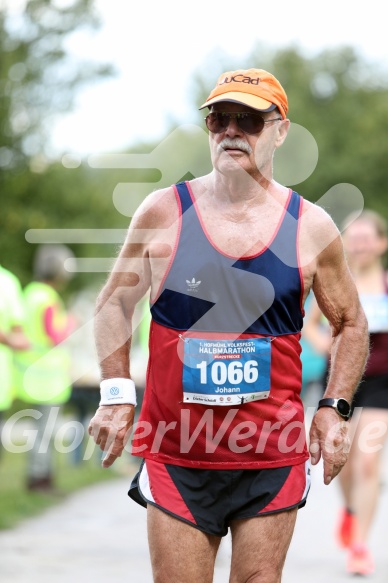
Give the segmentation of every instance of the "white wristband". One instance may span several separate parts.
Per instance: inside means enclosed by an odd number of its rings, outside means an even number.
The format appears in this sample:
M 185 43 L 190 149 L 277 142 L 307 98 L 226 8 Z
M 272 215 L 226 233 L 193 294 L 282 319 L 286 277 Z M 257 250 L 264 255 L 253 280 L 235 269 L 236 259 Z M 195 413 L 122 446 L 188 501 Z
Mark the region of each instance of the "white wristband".
M 125 378 L 114 378 L 112 379 L 106 379 L 100 382 L 100 387 L 101 399 L 99 405 L 130 404 L 136 406 L 137 403 L 136 398 L 136 389 L 133 380 Z

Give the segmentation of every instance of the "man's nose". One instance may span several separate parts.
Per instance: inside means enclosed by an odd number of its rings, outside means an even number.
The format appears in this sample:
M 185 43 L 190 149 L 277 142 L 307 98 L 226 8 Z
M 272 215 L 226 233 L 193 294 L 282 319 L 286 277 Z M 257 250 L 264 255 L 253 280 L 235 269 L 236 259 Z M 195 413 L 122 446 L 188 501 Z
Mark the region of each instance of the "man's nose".
M 229 123 L 225 131 L 226 132 L 228 136 L 233 137 L 237 135 L 241 135 L 243 133 L 239 127 L 236 118 L 232 115 L 229 120 Z

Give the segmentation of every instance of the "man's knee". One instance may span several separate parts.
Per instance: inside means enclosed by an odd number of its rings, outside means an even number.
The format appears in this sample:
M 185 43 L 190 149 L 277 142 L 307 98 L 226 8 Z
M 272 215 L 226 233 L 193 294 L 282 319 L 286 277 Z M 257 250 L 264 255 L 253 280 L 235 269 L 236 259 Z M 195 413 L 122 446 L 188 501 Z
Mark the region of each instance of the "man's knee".
M 240 570 L 239 568 L 232 569 L 230 583 L 280 583 L 283 569 L 283 563 L 275 565 L 270 560 L 267 564 L 251 567 L 245 563 Z

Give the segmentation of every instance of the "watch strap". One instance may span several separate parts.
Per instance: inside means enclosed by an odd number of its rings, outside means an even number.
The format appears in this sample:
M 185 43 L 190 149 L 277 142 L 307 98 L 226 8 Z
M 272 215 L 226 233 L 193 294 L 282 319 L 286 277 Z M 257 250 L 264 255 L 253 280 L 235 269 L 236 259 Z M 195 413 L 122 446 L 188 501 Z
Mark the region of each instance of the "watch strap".
M 342 418 L 346 420 L 350 418 L 351 407 L 349 403 L 343 398 L 324 398 L 319 401 L 318 405 L 318 409 L 325 407 L 330 407 L 334 409 Z

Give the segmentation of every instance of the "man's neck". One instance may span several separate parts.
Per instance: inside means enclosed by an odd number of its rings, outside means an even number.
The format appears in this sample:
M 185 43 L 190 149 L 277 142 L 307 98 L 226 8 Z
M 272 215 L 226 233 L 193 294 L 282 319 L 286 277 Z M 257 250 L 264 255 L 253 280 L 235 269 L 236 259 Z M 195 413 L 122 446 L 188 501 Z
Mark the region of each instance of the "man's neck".
M 271 188 L 272 180 L 258 173 L 255 177 L 247 173 L 245 170 L 241 169 L 227 175 L 221 173 L 215 169 L 209 176 L 209 187 L 212 192 L 212 197 L 228 202 L 247 202 L 251 200 L 257 201 L 266 198 L 268 192 Z

